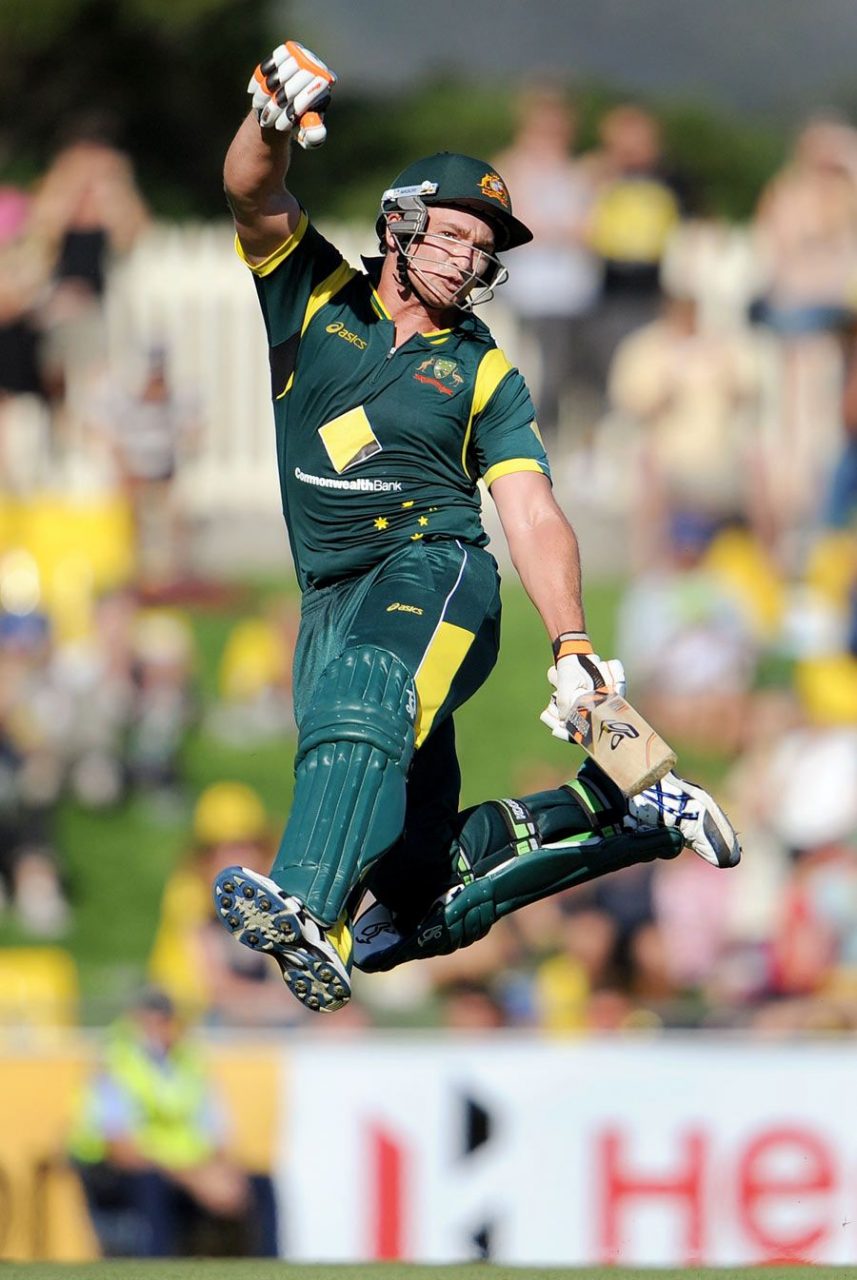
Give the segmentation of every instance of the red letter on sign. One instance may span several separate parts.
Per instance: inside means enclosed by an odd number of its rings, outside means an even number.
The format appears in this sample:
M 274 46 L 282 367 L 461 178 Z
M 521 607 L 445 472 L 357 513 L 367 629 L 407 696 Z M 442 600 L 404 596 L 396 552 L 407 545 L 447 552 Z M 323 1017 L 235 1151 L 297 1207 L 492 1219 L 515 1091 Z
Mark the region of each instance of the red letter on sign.
M 372 1126 L 369 1131 L 370 1165 L 371 1170 L 369 1215 L 370 1227 L 369 1257 L 376 1259 L 400 1259 L 405 1257 L 404 1224 L 404 1155 L 401 1145 L 383 1129 Z
M 789 1258 L 809 1255 L 829 1234 L 831 1223 L 820 1220 L 788 1233 L 776 1229 L 773 1219 L 778 1207 L 780 1219 L 790 1204 L 798 1205 L 805 1196 L 831 1192 L 836 1181 L 829 1152 L 818 1136 L 806 1130 L 788 1127 L 767 1130 L 748 1146 L 738 1167 L 739 1212 L 741 1221 L 751 1241 L 769 1257 Z M 796 1168 L 792 1174 L 780 1172 L 784 1163 Z M 766 1201 L 774 1212 L 762 1213 Z
M 675 1202 L 684 1215 L 683 1261 L 687 1265 L 697 1264 L 702 1260 L 703 1240 L 703 1178 L 705 1158 L 705 1138 L 701 1132 L 689 1132 L 681 1139 L 682 1166 L 674 1176 L 648 1176 L 628 1172 L 623 1156 L 621 1135 L 616 1130 L 607 1130 L 596 1144 L 599 1196 L 599 1248 L 602 1262 L 609 1264 L 620 1260 L 622 1233 L 620 1222 L 621 1213 L 633 1200 L 654 1199 Z

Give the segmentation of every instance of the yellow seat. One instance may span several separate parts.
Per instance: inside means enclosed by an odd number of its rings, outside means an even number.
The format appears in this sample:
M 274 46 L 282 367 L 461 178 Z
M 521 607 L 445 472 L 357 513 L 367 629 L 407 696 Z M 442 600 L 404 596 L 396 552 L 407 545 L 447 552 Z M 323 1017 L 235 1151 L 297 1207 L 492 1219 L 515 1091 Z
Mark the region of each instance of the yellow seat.
M 80 989 L 77 968 L 72 956 L 60 947 L 42 946 L 38 947 L 17 947 L 0 949 L 0 1025 L 26 1025 L 42 1027 L 60 1027 L 76 1025 Z

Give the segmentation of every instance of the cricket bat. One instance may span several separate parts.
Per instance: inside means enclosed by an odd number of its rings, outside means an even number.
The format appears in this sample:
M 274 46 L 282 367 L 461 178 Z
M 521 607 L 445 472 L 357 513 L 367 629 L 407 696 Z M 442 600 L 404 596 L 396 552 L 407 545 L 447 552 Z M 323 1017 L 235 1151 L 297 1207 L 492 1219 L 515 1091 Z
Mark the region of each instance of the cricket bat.
M 561 729 L 590 756 L 627 797 L 635 795 L 665 775 L 676 762 L 676 754 L 639 713 L 620 694 L 598 691 L 580 696 L 576 701 L 569 717 L 564 723 L 558 720 L 554 702 L 540 717 L 556 733 Z

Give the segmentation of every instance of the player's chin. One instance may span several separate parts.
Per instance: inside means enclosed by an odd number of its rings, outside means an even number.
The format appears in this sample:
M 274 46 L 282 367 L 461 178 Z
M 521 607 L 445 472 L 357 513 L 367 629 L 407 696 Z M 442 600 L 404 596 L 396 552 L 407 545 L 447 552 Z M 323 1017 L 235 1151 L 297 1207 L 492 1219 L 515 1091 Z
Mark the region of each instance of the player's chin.
M 439 309 L 445 309 L 461 305 L 465 300 L 471 289 L 471 282 L 454 280 L 444 276 L 428 276 L 420 274 L 419 283 L 426 302 L 430 305 Z

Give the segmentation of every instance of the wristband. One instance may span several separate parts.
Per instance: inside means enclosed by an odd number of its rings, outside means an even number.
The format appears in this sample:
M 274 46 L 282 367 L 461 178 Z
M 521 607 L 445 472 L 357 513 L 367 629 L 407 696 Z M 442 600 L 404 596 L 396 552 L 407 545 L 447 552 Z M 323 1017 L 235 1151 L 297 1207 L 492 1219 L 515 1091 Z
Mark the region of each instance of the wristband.
M 560 633 L 551 643 L 555 662 L 569 655 L 590 655 L 594 652 L 591 640 L 585 631 Z

